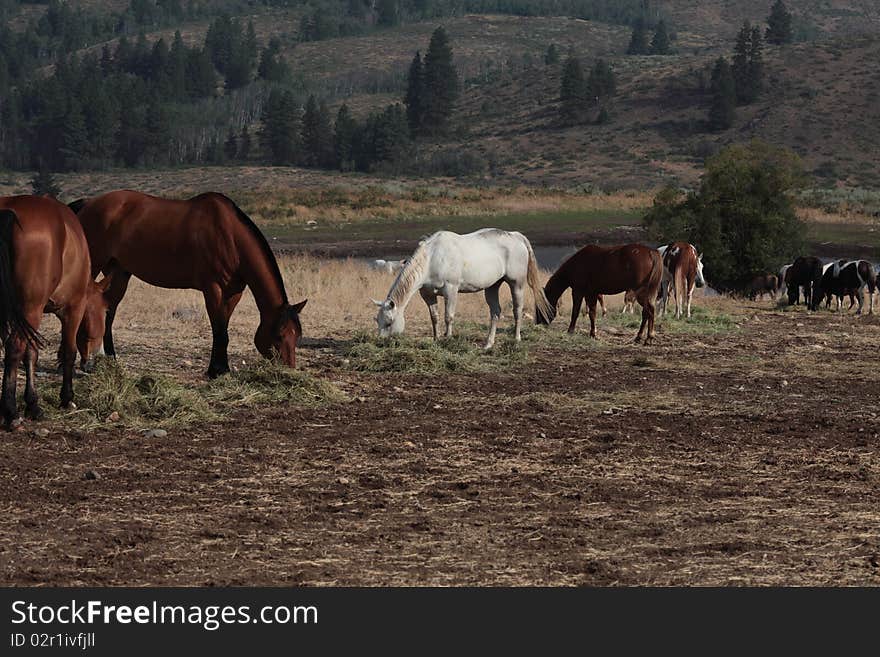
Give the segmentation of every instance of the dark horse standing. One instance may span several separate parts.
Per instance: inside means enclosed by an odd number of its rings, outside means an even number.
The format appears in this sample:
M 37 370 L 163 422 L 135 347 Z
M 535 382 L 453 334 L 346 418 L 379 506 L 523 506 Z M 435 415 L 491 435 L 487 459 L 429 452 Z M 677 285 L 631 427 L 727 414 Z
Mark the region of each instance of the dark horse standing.
M 815 311 L 821 300 L 821 284 L 823 272 L 823 267 L 821 262 L 818 258 L 809 256 L 800 256 L 792 264 L 785 273 L 785 281 L 788 291 L 788 304 L 797 304 L 799 297 L 799 288 L 803 288 L 808 309 Z
M 200 290 L 203 294 L 212 329 L 213 343 L 208 374 L 212 378 L 228 372 L 228 321 L 246 286 L 250 287 L 260 313 L 260 323 L 253 340 L 258 351 L 268 359 L 276 355 L 288 366 L 295 367 L 295 350 L 302 332 L 299 314 L 307 301 L 290 305 L 277 262 L 266 240 L 254 223 L 228 197 L 215 193 L 206 193 L 187 200 L 168 200 L 132 191 L 117 191 L 70 205 L 77 213 L 89 243 L 93 277 L 100 271 L 113 276 L 108 295 L 110 304 L 104 338 L 106 355 L 115 355 L 112 326 L 116 310 L 125 293 L 132 275 L 152 285 L 165 288 Z
M 582 302 L 586 299 L 589 311 L 591 325 L 590 336 L 595 338 L 596 305 L 600 295 L 625 293 L 630 290 L 643 308 L 641 325 L 635 341 L 640 341 L 647 326 L 647 335 L 643 343 L 649 344 L 654 338 L 655 303 L 663 276 L 663 263 L 659 251 L 640 244 L 630 244 L 608 248 L 592 245 L 586 246 L 568 258 L 550 278 L 544 289 L 552 310 L 549 318 L 536 308 L 536 323 L 548 324 L 554 319 L 559 298 L 568 288 L 572 289 L 573 308 L 568 332 L 574 332 Z
M 0 197 L 0 333 L 5 351 L 2 393 L 0 409 L 8 429 L 18 417 L 16 395 L 18 369 L 24 358 L 26 373 L 25 403 L 27 417 L 35 419 L 42 417 L 35 385 L 35 372 L 39 350 L 44 343 L 39 331 L 43 313 L 55 313 L 61 321 L 61 345 L 58 353 L 63 375 L 60 399 L 62 408 L 69 406 L 73 399 L 73 372 L 77 350 L 82 354 L 84 367 L 100 345 L 107 306 L 103 293 L 111 279 L 106 279 L 97 284 L 92 280 L 88 248 L 83 232 L 73 213 L 64 205 L 52 199 L 34 196 Z

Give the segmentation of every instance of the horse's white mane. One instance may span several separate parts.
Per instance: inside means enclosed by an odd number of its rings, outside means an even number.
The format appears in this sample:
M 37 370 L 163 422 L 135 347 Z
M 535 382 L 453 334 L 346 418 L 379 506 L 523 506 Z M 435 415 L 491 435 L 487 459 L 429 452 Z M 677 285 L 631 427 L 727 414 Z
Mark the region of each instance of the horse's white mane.
M 392 299 L 398 307 L 407 302 L 414 291 L 413 287 L 421 283 L 428 261 L 431 236 L 420 242 L 416 250 L 410 258 L 406 260 L 390 289 L 387 298 Z

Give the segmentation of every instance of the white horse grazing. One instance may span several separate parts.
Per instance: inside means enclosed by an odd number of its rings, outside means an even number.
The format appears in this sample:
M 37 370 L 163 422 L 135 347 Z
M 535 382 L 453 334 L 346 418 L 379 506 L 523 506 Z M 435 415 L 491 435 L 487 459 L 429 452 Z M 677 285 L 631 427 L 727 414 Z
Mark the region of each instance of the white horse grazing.
M 483 290 L 490 310 L 490 327 L 484 348 L 489 350 L 494 344 L 497 325 L 501 312 L 499 290 L 502 283 L 507 283 L 511 290 L 515 323 L 515 340 L 521 341 L 521 325 L 525 285 L 531 289 L 540 310 L 549 313 L 549 305 L 539 281 L 538 267 L 532 247 L 524 234 L 488 228 L 464 235 L 446 231 L 440 231 L 423 240 L 397 276 L 384 301 L 372 300 L 379 308 L 376 320 L 380 337 L 402 334 L 405 327 L 404 310 L 417 291 L 429 308 L 434 339 L 438 338 L 438 320 L 437 297 L 443 295 L 445 302 L 445 336 L 451 337 L 458 292 L 471 293 Z

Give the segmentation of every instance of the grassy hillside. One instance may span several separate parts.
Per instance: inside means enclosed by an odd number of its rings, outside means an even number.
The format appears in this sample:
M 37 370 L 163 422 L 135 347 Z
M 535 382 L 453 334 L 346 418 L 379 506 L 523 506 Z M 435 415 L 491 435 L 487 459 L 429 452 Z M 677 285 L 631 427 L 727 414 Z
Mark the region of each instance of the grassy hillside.
M 607 189 L 655 188 L 668 183 L 691 185 L 698 179 L 704 158 L 727 143 L 757 138 L 789 146 L 800 153 L 821 184 L 880 188 L 876 157 L 880 140 L 880 4 L 850 0 L 806 0 L 791 4 L 800 30 L 809 27 L 812 39 L 785 48 L 766 48 L 767 92 L 752 106 L 739 108 L 735 127 L 721 133 L 709 133 L 706 126 L 708 69 L 718 55 L 730 55 L 736 30 L 744 18 L 763 23 L 771 0 L 670 0 L 655 4 L 670 19 L 675 35 L 675 54 L 668 57 L 627 57 L 629 27 L 567 18 L 473 15 L 412 23 L 359 36 L 301 43 L 296 39 L 303 8 L 283 9 L 254 6 L 244 18 L 253 20 L 261 45 L 273 36 L 280 36 L 300 94 L 316 93 L 333 108 L 346 101 L 359 117 L 401 99 L 408 65 L 416 50 L 425 50 L 432 31 L 441 24 L 448 30 L 463 85 L 457 114 L 462 128 L 447 143 L 418 143 L 419 153 L 440 150 L 475 153 L 486 165 L 475 172 L 486 181 L 508 185 L 586 186 Z M 613 62 L 619 87 L 609 124 L 562 128 L 557 120 L 560 67 L 543 65 L 543 54 L 552 42 L 564 53 L 574 51 L 588 67 L 599 56 Z M 202 43 L 210 21 L 204 20 L 152 31 L 148 39 L 169 38 L 179 28 L 188 44 Z M 76 4 L 97 8 L 93 0 L 78 0 Z M 40 10 L 34 5 L 25 5 L 29 16 Z M 112 5 L 118 11 L 126 5 L 120 0 Z

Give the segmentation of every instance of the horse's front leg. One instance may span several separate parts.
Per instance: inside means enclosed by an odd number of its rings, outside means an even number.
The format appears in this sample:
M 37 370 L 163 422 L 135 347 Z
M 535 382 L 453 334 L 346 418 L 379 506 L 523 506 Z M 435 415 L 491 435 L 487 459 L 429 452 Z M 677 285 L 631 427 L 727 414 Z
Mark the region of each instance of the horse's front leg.
M 597 339 L 596 326 L 597 303 L 598 299 L 595 297 L 587 297 L 587 303 L 589 312 L 590 324 L 590 338 Z
M 445 337 L 450 338 L 453 334 L 453 324 L 457 305 L 458 287 L 454 286 L 449 286 L 448 284 L 444 287 L 443 294 L 445 301 Z
M 83 299 L 80 307 L 68 306 L 61 317 L 61 336 L 63 353 L 62 366 L 62 385 L 60 395 L 60 407 L 69 408 L 74 398 L 73 387 L 73 376 L 77 353 L 76 337 L 85 309 L 85 299 Z
M 241 291 L 235 290 L 225 292 L 215 284 L 203 293 L 212 330 L 212 348 L 209 366 L 207 373 L 209 378 L 215 378 L 230 371 L 228 360 L 228 345 L 229 341 L 228 330 L 229 319 L 241 296 Z
M 580 312 L 584 297 L 583 293 L 572 288 L 572 310 L 570 323 L 568 329 L 568 333 L 574 333 L 576 328 L 577 320 Z M 595 318 L 591 314 L 591 327 Z M 595 304 L 597 300 L 594 298 L 593 303 Z M 591 328 L 591 336 L 593 332 Z
M 125 295 L 132 274 L 112 265 L 104 268 L 103 272 L 105 276 L 112 276 L 109 287 L 105 293 L 108 304 L 108 308 L 106 316 L 105 329 L 103 343 L 104 355 L 115 358 L 116 354 L 112 331 L 115 316 L 118 306 Z
M 692 299 L 694 291 L 694 286 L 690 285 L 688 289 L 686 303 L 686 314 L 688 319 L 692 318 L 691 317 L 691 311 Z
M 484 295 L 490 311 L 490 328 L 484 345 L 484 349 L 488 350 L 492 348 L 494 344 L 498 322 L 501 314 L 501 307 L 499 297 L 500 282 L 484 290 Z
M 426 288 L 421 288 L 420 293 L 428 308 L 432 326 L 433 339 L 436 341 L 438 338 L 438 320 L 437 297 L 436 293 Z

